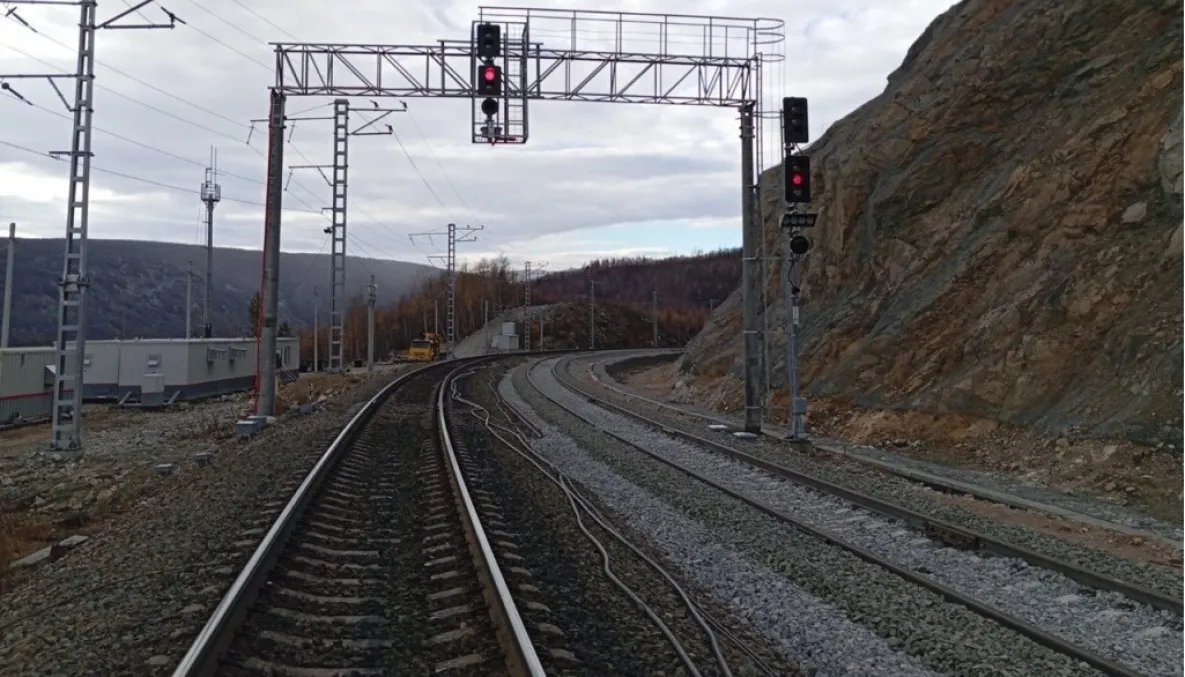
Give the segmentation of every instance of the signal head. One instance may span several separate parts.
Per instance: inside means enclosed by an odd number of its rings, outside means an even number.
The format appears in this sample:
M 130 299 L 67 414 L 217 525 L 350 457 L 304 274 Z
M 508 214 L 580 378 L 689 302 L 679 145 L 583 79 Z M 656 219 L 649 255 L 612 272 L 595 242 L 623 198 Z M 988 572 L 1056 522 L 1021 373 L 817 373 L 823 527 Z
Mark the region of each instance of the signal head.
M 785 176 L 785 198 L 787 202 L 796 203 L 805 203 L 811 201 L 810 160 L 809 156 L 801 155 L 790 155 L 785 158 L 784 168 Z
M 477 94 L 481 96 L 494 97 L 501 96 L 502 84 L 502 75 L 501 68 L 488 61 L 478 66 L 476 75 L 477 79 L 476 86 Z

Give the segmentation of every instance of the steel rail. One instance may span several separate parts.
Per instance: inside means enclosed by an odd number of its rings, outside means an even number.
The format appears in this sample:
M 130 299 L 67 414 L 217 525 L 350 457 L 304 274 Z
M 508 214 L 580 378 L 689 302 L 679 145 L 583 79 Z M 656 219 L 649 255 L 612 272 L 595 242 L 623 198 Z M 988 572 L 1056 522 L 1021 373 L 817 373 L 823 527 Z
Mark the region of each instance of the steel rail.
M 594 395 L 574 383 L 571 376 L 562 379 L 557 372 L 557 377 L 567 387 L 597 405 L 673 436 L 755 466 L 780 477 L 838 497 L 876 513 L 900 520 L 935 537 L 957 541 L 960 547 L 968 547 L 997 556 L 1020 559 L 1035 566 L 1060 573 L 1081 584 L 1098 589 L 1116 592 L 1143 604 L 1181 616 L 1185 607 L 1183 600 L 1172 598 L 1150 589 L 1082 568 L 1023 547 L 1004 542 L 977 531 L 953 524 L 830 482 L 822 479 L 752 455 L 736 448 L 671 426 Z M 559 362 L 570 364 L 571 358 Z
M 789 439 L 775 427 L 762 425 L 762 434 L 790 444 L 809 444 L 813 450 L 819 450 L 928 487 L 947 494 L 967 496 L 1020 509 L 1038 512 L 1157 542 L 1177 550 L 1185 548 L 1185 542 L 1142 528 L 1130 526 L 1041 501 L 1033 500 L 920 470 L 896 465 L 861 453 L 855 453 L 839 446 L 813 440 L 803 441 Z M 601 369 L 617 386 L 598 377 L 598 385 L 626 398 L 638 400 L 673 413 L 735 428 L 738 424 L 715 415 L 687 409 L 620 387 L 620 383 L 608 370 L 609 364 L 603 361 L 589 363 L 595 369 Z M 624 359 L 611 364 L 625 364 L 636 360 L 640 362 L 653 358 L 677 357 L 678 353 L 654 352 Z
M 232 643 L 234 631 L 241 623 L 295 526 L 338 459 L 377 410 L 393 393 L 414 377 L 441 365 L 437 363 L 423 366 L 401 374 L 367 402 L 342 429 L 299 486 L 269 529 L 173 672 L 173 677 L 194 677 L 216 674 L 220 658 Z
M 1024 620 L 976 600 L 926 575 L 915 572 L 893 563 L 862 547 L 810 526 L 769 504 L 723 486 L 705 475 L 666 458 L 631 441 L 618 433 L 607 429 L 545 393 L 532 379 L 533 368 L 542 362 L 527 368 L 527 380 L 542 396 L 572 416 L 604 434 L 729 496 L 755 508 L 824 542 L 839 547 L 868 562 L 883 568 L 897 576 L 931 591 L 948 601 L 962 606 L 977 614 L 1015 631 L 1048 648 L 1088 664 L 1113 677 L 1144 677 L 1143 673 L 1138 672 L 1089 650 L 1061 639 Z M 640 421 L 644 421 L 668 434 L 716 449 L 730 449 L 713 442 L 680 432 L 590 395 L 559 375 L 556 368 L 561 360 L 557 360 L 550 368 L 561 385 L 584 397 L 591 403 Z
M 472 556 L 481 577 L 494 587 L 495 596 L 488 595 L 489 586 L 485 586 L 486 599 L 503 644 L 512 674 L 524 674 L 533 677 L 547 677 L 492 548 L 467 486 L 449 431 L 446 397 L 449 393 L 449 385 L 461 372 L 476 364 L 499 358 L 486 356 L 454 369 L 444 379 L 438 389 L 436 399 L 436 416 L 441 443 L 459 504 Z
M 243 621 L 301 516 L 307 508 L 339 459 L 382 405 L 412 378 L 432 369 L 440 369 L 450 365 L 466 365 L 507 358 L 551 355 L 586 351 L 580 350 L 527 351 L 506 352 L 498 355 L 451 359 L 422 365 L 401 374 L 385 386 L 362 407 L 342 429 L 303 480 L 266 533 L 172 673 L 172 677 L 205 677 L 217 674 L 220 660 L 232 643 L 235 632 Z

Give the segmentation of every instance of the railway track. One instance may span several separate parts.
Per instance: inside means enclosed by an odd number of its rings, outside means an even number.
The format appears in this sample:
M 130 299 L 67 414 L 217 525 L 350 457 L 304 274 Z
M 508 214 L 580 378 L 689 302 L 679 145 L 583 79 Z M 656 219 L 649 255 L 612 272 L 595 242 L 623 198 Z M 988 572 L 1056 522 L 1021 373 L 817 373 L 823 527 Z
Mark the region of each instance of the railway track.
M 969 497 L 1014 508 L 1066 519 L 1158 543 L 1178 551 L 1185 546 L 1177 528 L 1175 537 L 1166 535 L 1145 523 L 1143 528 L 1106 519 L 1044 501 L 1032 499 L 962 481 L 917 468 L 906 467 L 879 459 L 851 449 L 850 445 L 812 440 L 808 443 L 812 450 L 821 452 L 948 494 Z M 597 378 L 597 386 L 618 396 L 671 414 L 680 418 L 693 419 L 706 425 L 725 426 L 731 430 L 739 430 L 740 426 L 735 422 L 708 413 L 691 410 L 623 388 L 609 372 L 605 361 L 593 359 L 589 364 Z M 790 442 L 783 429 L 773 426 L 762 425 L 762 433 L 782 442 Z M 1148 522 L 1146 518 L 1136 522 Z M 654 355 L 665 357 L 661 352 Z
M 545 672 L 491 540 L 481 512 L 494 513 L 490 498 L 469 491 L 461 457 L 450 436 L 445 396 L 453 375 L 490 357 L 431 364 L 400 377 L 364 406 L 331 445 L 289 501 L 173 673 L 174 677 L 217 675 L 285 675 L 472 674 L 542 677 Z
M 738 449 L 676 429 L 595 396 L 579 385 L 561 366 L 569 360 L 552 361 L 549 369 L 539 362 L 527 371 L 527 380 L 538 393 L 569 414 L 629 447 L 826 542 L 844 549 L 862 559 L 888 570 L 913 584 L 918 585 L 1051 649 L 1089 665 L 1103 673 L 1117 677 L 1138 677 L 1147 673 L 996 607 L 941 581 L 929 571 L 918 571 L 837 534 L 842 533 L 846 523 L 862 520 L 861 510 L 868 511 L 908 525 L 955 548 L 985 550 L 992 554 L 1018 558 L 1066 576 L 1095 590 L 1117 592 L 1132 600 L 1178 616 L 1177 623 L 1179 633 L 1181 601 L 1095 574 L 1065 562 L 1056 561 L 930 518 L 751 456 Z M 612 413 L 631 419 L 666 435 L 714 452 L 763 472 L 845 501 L 857 510 L 840 516 L 827 515 L 811 521 L 755 497 L 754 492 L 739 488 L 737 484 L 727 486 L 680 459 L 649 449 L 592 417 L 572 403 L 563 403 L 536 382 L 535 369 L 547 369 L 552 378 L 583 400 Z

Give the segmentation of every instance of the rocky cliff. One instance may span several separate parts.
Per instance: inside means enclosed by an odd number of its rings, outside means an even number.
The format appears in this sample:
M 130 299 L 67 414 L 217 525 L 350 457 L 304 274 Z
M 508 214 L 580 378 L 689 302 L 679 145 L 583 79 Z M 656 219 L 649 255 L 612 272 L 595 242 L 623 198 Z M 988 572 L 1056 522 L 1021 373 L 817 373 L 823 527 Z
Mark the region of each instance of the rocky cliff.
M 1163 0 L 964 0 L 934 21 L 909 51 L 882 94 L 833 125 L 811 148 L 814 210 L 821 213 L 803 278 L 804 368 L 810 395 L 868 407 L 969 414 L 1060 433 L 1072 428 L 1085 435 L 1182 444 L 1182 16 L 1179 2 Z M 734 293 L 689 347 L 680 369 L 722 400 L 740 401 L 741 347 L 739 293 Z M 779 247 L 780 168 L 766 174 L 766 246 Z M 773 382 L 784 387 L 781 332 L 771 338 Z M 784 308 L 774 304 L 770 325 L 784 327 Z M 780 303 L 779 282 L 768 293 Z

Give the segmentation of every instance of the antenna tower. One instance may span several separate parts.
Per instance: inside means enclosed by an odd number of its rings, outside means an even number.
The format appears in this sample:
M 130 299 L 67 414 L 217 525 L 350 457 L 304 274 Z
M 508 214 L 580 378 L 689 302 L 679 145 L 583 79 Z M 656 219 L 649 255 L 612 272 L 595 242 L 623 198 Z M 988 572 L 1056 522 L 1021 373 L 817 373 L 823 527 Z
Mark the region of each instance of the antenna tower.
M 204 280 L 203 303 L 203 338 L 212 338 L 212 328 L 210 314 L 212 291 L 214 244 L 213 245 L 214 213 L 215 206 L 221 199 L 221 187 L 217 180 L 217 152 L 215 148 L 211 148 L 210 164 L 205 170 L 205 177 L 201 187 L 200 198 L 206 208 L 205 224 L 206 228 L 206 270 Z

